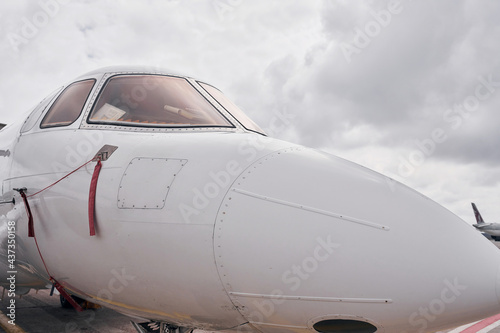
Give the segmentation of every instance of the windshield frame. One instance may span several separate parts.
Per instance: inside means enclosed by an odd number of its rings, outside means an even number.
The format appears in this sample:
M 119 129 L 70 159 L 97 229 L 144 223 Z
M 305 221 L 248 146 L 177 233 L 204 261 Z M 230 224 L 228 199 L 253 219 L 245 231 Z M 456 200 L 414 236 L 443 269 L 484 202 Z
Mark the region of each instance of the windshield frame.
M 140 73 L 112 73 L 104 75 L 97 89 L 98 93 L 92 98 L 91 103 L 85 113 L 84 119 L 81 128 L 102 128 L 120 130 L 127 129 L 137 131 L 148 131 L 191 130 L 202 129 L 233 130 L 237 128 L 235 124 L 228 115 L 223 112 L 220 107 L 205 96 L 195 84 L 193 84 L 193 80 L 187 77 L 174 75 L 170 75 L 158 73 Z M 97 121 L 91 119 L 92 115 L 96 113 L 96 108 L 102 95 L 105 91 L 108 84 L 112 79 L 122 77 L 132 77 L 130 76 L 145 77 L 150 76 L 159 77 L 163 77 L 179 79 L 187 83 L 194 94 L 198 94 L 202 99 L 226 124 L 181 124 L 177 125 L 173 124 L 162 124 L 142 123 L 119 121 Z
M 208 95 L 212 99 L 226 112 L 232 116 L 241 127 L 248 131 L 262 135 L 267 136 L 264 130 L 256 123 L 237 105 L 220 90 L 216 87 L 206 82 L 197 80 L 196 82 L 202 91 Z M 212 88 L 220 93 L 223 98 L 230 104 L 226 108 L 226 104 L 215 96 L 206 88 L 207 86 Z

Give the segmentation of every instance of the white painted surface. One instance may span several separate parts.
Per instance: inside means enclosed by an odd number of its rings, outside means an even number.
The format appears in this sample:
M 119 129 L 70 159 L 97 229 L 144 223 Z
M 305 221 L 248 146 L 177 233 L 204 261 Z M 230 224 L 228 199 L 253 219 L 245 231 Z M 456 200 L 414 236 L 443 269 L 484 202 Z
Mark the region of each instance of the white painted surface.
M 26 186 L 29 194 L 47 186 L 90 159 L 105 143 L 119 147 L 103 165 L 98 185 L 96 206 L 97 237 L 89 237 L 87 214 L 88 191 L 94 163 L 88 165 L 53 187 L 30 200 L 35 219 L 35 230 L 40 249 L 50 274 L 74 293 L 127 314 L 198 328 L 220 330 L 242 325 L 266 332 L 310 332 L 317 321 L 331 319 L 345 319 L 366 321 L 376 326 L 379 332 L 409 332 L 430 331 L 468 322 L 500 311 L 498 296 L 498 267 L 491 262 L 500 262 L 500 252 L 470 226 L 434 202 L 410 189 L 368 169 L 324 153 L 247 132 L 238 125 L 233 129 L 200 128 L 184 130 L 162 130 L 159 134 L 150 130 L 85 124 L 85 119 L 107 74 L 97 72 L 91 75 L 98 81 L 79 120 L 70 126 L 43 130 L 35 126 L 18 137 L 20 125 L 0 132 L 0 148 L 13 153 L 0 159 L 3 198 L 16 197 L 16 206 L 3 205 L 1 213 L 16 211 L 22 215 L 17 222 L 19 259 L 25 261 L 39 279 L 48 277 L 33 239 L 27 237 L 27 221 L 22 202 L 12 188 Z M 127 168 L 138 159 L 187 161 L 180 171 L 163 183 L 153 181 L 163 166 L 154 162 L 143 168 L 152 176 L 153 195 L 141 196 L 142 189 L 126 179 L 128 189 L 120 191 Z M 160 206 L 159 196 L 167 199 L 163 207 L 153 208 L 119 207 L 118 200 L 126 198 L 146 207 Z M 139 168 L 132 177 L 144 181 Z M 174 174 L 170 166 L 164 166 L 165 173 Z M 169 181 L 168 196 L 164 187 Z

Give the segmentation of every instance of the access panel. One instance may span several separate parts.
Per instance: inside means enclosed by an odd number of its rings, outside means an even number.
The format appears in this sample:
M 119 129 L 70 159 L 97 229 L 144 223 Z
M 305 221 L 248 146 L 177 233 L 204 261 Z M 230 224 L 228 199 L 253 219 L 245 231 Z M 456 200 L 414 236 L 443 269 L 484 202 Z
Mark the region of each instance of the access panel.
M 140 157 L 132 159 L 122 177 L 118 193 L 118 207 L 124 209 L 163 209 L 171 186 L 177 176 L 187 162 L 187 160 L 177 159 L 155 158 L 147 158 Z

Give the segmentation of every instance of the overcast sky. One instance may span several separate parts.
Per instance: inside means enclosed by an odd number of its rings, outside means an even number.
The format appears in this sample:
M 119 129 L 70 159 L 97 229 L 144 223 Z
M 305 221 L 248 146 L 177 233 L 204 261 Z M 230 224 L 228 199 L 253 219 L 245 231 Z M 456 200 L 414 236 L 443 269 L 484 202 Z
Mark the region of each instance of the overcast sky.
M 274 113 L 286 114 L 290 121 L 282 128 L 271 133 L 275 137 L 330 152 L 381 172 L 418 190 L 446 207 L 471 224 L 474 220 L 470 205 L 474 200 L 487 221 L 500 220 L 500 2 L 492 0 L 401 1 L 255 0 L 76 0 L 8 0 L 0 2 L 0 122 L 12 122 L 60 85 L 88 71 L 108 65 L 133 64 L 160 66 L 203 79 L 224 91 L 265 129 Z

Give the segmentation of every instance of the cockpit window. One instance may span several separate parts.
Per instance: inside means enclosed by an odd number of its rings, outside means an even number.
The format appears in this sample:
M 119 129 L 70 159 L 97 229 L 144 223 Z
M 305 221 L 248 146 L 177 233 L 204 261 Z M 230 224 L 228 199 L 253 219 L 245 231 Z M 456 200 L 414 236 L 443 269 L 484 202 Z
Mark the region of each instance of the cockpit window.
M 186 79 L 168 76 L 152 75 L 122 75 L 110 78 L 102 91 L 89 118 L 89 123 L 112 124 L 130 126 L 159 127 L 186 127 L 190 126 L 201 127 L 235 127 L 222 116 L 215 107 L 210 104 Z
M 92 88 L 95 83 L 94 79 L 76 82 L 67 87 L 56 100 L 42 121 L 40 127 L 45 128 L 63 126 L 68 126 L 77 120 L 81 113 Z
M 230 113 L 248 130 L 256 132 L 265 135 L 265 132 L 254 122 L 238 107 L 219 90 L 207 84 L 200 82 L 198 82 L 223 108 Z
M 59 88 L 44 99 L 38 104 L 30 114 L 23 125 L 21 129 L 21 133 L 24 133 L 32 129 L 35 125 L 45 110 L 51 103 L 54 99 L 61 91 L 63 87 Z

